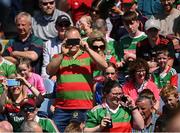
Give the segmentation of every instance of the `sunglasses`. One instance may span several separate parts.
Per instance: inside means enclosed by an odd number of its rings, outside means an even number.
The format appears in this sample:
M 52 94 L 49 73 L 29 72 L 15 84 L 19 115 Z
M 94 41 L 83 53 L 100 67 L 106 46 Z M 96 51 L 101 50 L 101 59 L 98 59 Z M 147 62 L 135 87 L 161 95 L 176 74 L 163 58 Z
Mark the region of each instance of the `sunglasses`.
M 78 38 L 73 38 L 71 39 L 67 39 L 66 42 L 66 46 L 73 46 L 81 44 L 80 43 L 80 39 Z
M 36 109 L 36 107 L 28 106 L 26 108 L 25 106 L 22 110 L 22 111 L 28 113 L 26 112 L 31 112 L 31 113 L 35 111 Z
M 47 6 L 48 4 L 53 5 L 55 1 L 52 1 L 48 2 L 42 2 L 43 7 L 44 6 Z
M 70 24 L 68 23 L 61 23 L 57 25 L 60 27 L 66 27 L 66 28 L 70 26 Z
M 95 50 L 102 49 L 100 50 L 105 50 L 105 45 L 102 45 L 98 46 L 92 46 L 92 49 Z
M 114 72 L 107 72 L 104 74 L 109 75 L 111 75 L 109 74 L 113 75 L 116 73 Z

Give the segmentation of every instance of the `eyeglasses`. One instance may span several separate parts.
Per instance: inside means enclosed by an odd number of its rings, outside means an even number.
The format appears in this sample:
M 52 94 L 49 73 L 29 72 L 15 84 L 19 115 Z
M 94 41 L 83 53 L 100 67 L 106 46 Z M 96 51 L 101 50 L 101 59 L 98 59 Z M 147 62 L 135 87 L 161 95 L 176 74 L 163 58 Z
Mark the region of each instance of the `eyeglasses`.
M 43 7 L 44 6 L 47 6 L 48 4 L 53 5 L 55 1 L 52 1 L 48 2 L 42 2 Z
M 102 45 L 98 46 L 92 46 L 92 49 L 95 50 L 102 49 L 100 50 L 105 50 L 105 45 Z
M 113 75 L 116 73 L 114 72 L 107 72 L 104 74 L 109 75 L 111 75 L 109 74 Z
M 138 74 L 142 73 L 146 73 L 146 70 L 142 70 L 144 69 L 140 70 L 137 70 L 136 73 Z

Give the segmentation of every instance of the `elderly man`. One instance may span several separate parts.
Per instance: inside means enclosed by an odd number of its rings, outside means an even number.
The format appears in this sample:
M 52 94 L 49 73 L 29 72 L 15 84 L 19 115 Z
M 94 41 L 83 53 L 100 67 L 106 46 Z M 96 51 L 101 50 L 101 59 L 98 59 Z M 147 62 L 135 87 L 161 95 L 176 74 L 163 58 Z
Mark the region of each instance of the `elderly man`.
M 89 47 L 87 43 L 81 40 L 81 37 L 78 29 L 74 27 L 69 27 L 71 28 L 68 28 L 65 34 L 65 40 L 60 54 L 54 56 L 54 57 L 47 67 L 47 73 L 51 75 L 57 75 L 56 97 L 54 105 L 55 107 L 54 116 L 54 120 L 58 128 L 62 133 L 68 124 L 72 116 L 72 113 L 77 110 L 81 111 L 83 113 L 83 117 L 85 117 L 86 113 L 87 110 L 92 108 L 93 107 L 92 90 L 92 78 L 93 70 L 97 64 L 99 68 L 104 69 L 108 66 L 105 60 L 97 53 L 90 48 Z
M 30 14 L 26 12 L 20 12 L 20 13 L 16 15 L 15 20 L 16 27 L 18 32 L 18 36 L 13 39 L 10 40 L 5 49 L 3 53 L 4 58 L 14 63 L 17 63 L 17 59 L 21 57 L 27 58 L 32 60 L 32 64 L 33 70 L 34 72 L 40 74 L 41 70 L 42 58 L 43 47 L 42 49 L 43 43 L 43 41 L 37 37 L 32 34 L 32 19 Z
M 70 20 L 71 21 L 71 25 L 73 24 L 71 19 L 69 15 L 66 13 L 57 9 L 56 8 L 55 0 L 39 0 L 39 6 L 41 10 L 41 11 L 34 15 L 32 23 L 33 29 L 34 34 L 39 37 L 45 41 L 49 40 L 49 39 L 57 36 L 57 31 L 55 27 L 55 22 L 58 16 L 62 15 L 66 15 Z

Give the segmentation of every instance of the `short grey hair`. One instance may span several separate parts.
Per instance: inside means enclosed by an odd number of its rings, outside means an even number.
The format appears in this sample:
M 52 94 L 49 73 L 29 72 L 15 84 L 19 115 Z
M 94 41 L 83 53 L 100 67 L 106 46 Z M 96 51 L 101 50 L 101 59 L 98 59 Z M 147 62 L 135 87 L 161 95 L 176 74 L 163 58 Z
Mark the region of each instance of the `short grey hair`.
M 105 30 L 107 31 L 108 29 L 107 24 L 105 20 L 101 18 L 98 18 L 95 22 L 93 26 L 93 28 L 100 30 L 104 29 Z
M 34 128 L 38 126 L 39 128 L 40 126 L 37 122 L 33 121 L 27 121 L 23 122 L 23 124 L 21 126 L 21 131 L 24 132 L 35 132 Z
M 16 23 L 18 18 L 25 16 L 26 16 L 29 23 L 31 24 L 32 22 L 32 18 L 30 14 L 26 12 L 21 12 L 17 14 L 15 18 L 15 23 Z

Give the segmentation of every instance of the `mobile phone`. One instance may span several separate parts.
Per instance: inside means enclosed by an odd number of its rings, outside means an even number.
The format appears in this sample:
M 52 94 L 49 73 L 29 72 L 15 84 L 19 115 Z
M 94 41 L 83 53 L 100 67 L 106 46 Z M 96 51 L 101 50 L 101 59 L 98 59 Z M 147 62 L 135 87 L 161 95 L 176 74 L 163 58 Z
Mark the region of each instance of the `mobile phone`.
M 7 79 L 7 86 L 11 87 L 14 86 L 19 86 L 20 85 L 20 81 L 19 81 L 15 79 Z
M 72 45 L 79 45 L 80 43 L 80 39 L 78 38 L 73 38 L 71 39 L 67 39 L 66 41 L 66 45 L 69 45 L 67 46 Z
M 121 101 L 125 103 L 126 103 L 128 99 L 127 98 L 124 94 L 121 98 Z

